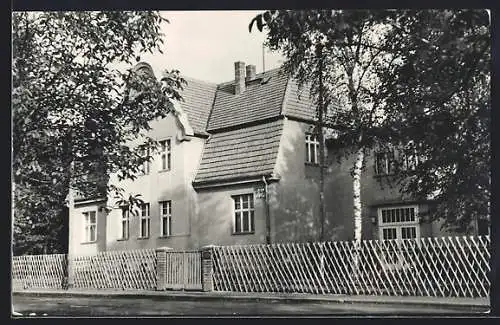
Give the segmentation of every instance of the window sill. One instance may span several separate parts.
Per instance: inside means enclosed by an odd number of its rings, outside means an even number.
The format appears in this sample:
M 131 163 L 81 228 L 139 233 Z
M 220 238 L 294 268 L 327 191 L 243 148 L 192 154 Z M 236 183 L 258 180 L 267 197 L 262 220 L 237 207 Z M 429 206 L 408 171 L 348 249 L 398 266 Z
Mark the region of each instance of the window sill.
M 255 231 L 250 231 L 252 232 L 233 232 L 232 235 L 237 235 L 235 236 L 244 235 L 251 235 L 255 234 Z
M 166 169 L 162 170 L 158 170 L 158 173 L 162 173 L 169 172 L 173 169 Z
M 319 163 L 307 162 L 305 162 L 306 167 L 307 166 L 318 167 L 320 166 Z
M 121 238 L 117 239 L 117 241 L 127 241 L 130 239 L 128 238 Z
M 145 240 L 149 239 L 149 235 L 148 237 L 137 237 L 138 240 Z
M 96 244 L 97 242 L 97 240 L 93 241 L 82 242 L 81 244 L 84 245 Z
M 167 235 L 162 236 L 158 236 L 159 239 L 165 239 L 177 237 L 187 237 L 191 235 L 188 233 L 184 233 L 186 234 L 174 234 L 166 236 Z

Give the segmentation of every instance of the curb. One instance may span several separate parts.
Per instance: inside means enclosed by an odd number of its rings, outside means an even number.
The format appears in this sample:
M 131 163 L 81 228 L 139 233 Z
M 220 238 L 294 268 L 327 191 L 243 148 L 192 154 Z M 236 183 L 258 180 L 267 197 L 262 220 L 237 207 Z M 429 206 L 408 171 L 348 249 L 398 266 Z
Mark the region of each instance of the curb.
M 219 294 L 209 293 L 195 293 L 163 291 L 154 292 L 133 292 L 106 291 L 86 292 L 70 291 L 66 292 L 60 291 L 13 291 L 12 295 L 44 297 L 96 297 L 119 298 L 129 298 L 131 299 L 144 298 L 155 300 L 184 300 L 188 301 L 197 300 L 228 300 L 251 301 L 282 301 L 290 303 L 315 302 L 320 303 L 340 303 L 351 304 L 355 303 L 366 304 L 383 304 L 400 305 L 439 306 L 449 308 L 455 308 L 459 309 L 464 308 L 472 309 L 481 308 L 489 308 L 489 301 L 483 302 L 457 301 L 452 302 L 448 301 L 424 301 L 419 299 L 398 297 L 392 298 L 387 297 L 379 298 L 381 296 L 359 298 L 361 297 L 341 295 L 317 296 L 310 296 L 299 294 L 275 295 L 237 294 L 224 292 Z

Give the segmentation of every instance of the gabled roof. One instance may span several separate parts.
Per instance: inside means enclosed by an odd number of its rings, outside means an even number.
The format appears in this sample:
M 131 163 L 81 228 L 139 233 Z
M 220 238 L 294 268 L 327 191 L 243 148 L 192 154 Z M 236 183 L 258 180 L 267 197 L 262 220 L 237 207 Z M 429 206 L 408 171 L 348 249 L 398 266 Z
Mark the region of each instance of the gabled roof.
M 247 177 L 256 177 L 264 175 L 269 175 L 273 172 L 278 152 L 279 145 L 283 127 L 283 120 L 279 119 L 271 122 L 236 129 L 229 131 L 213 134 L 206 143 L 200 166 L 195 178 L 194 183 L 205 183 L 217 181 L 225 181 Z
M 206 127 L 216 92 L 217 86 L 218 85 L 186 77 L 184 77 L 187 83 L 184 88 L 180 93 L 184 100 L 181 104 L 182 109 L 186 112 L 189 122 L 195 133 L 202 134 L 206 134 Z
M 274 69 L 263 73 L 257 74 L 255 80 L 248 82 L 245 90 L 241 94 L 235 95 L 234 90 L 234 81 L 222 84 L 218 86 L 215 101 L 207 127 L 208 132 L 215 131 L 218 129 L 232 127 L 265 119 L 280 116 L 282 105 L 285 94 L 287 81 L 287 76 L 279 74 L 280 69 Z

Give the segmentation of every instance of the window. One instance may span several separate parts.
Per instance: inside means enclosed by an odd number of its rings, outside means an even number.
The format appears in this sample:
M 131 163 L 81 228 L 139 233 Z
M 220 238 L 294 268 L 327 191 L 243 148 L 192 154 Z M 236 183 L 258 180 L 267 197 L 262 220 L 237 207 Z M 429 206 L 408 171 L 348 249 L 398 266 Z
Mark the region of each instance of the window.
M 148 175 L 150 172 L 150 168 L 151 162 L 149 161 L 144 161 L 141 167 L 141 171 L 143 175 Z M 148 149 L 144 149 L 141 151 L 142 157 L 149 157 L 150 155 L 150 150 Z
M 394 172 L 394 168 L 393 164 L 394 160 L 394 155 L 392 151 L 386 151 L 384 152 L 379 152 L 375 153 L 375 174 L 378 175 L 389 175 L 393 173 Z
M 319 141 L 318 141 L 316 136 L 311 134 L 306 134 L 306 163 L 318 164 L 319 162 Z
M 234 233 L 254 233 L 254 194 L 246 194 L 244 195 L 233 196 L 234 204 L 235 217 L 234 222 Z
M 418 212 L 417 206 L 401 206 L 403 207 L 378 208 L 380 240 L 403 239 L 416 239 L 420 237 L 420 229 L 417 212 Z
M 149 203 L 146 203 L 141 205 L 140 222 L 140 233 L 139 237 L 142 238 L 148 238 L 150 233 L 150 208 Z
M 171 143 L 170 139 L 169 139 L 158 142 L 160 143 L 160 170 L 170 170 L 171 168 Z
M 121 214 L 120 229 L 121 229 L 120 234 L 120 239 L 123 240 L 127 240 L 129 237 L 129 218 L 130 214 L 128 206 L 124 207 L 123 206 L 121 210 Z
M 97 215 L 96 211 L 89 211 L 83 213 L 84 217 L 85 232 L 84 236 L 84 241 L 87 242 L 94 242 L 98 239 L 96 238 L 97 234 L 96 232 L 97 228 Z
M 405 170 L 415 170 L 419 161 L 416 148 L 414 144 L 410 143 L 407 147 L 402 150 L 400 154 L 401 156 L 401 161 L 402 169 Z
M 160 207 L 161 229 L 161 236 L 171 236 L 172 232 L 171 208 L 171 201 L 163 201 L 161 202 L 160 203 Z

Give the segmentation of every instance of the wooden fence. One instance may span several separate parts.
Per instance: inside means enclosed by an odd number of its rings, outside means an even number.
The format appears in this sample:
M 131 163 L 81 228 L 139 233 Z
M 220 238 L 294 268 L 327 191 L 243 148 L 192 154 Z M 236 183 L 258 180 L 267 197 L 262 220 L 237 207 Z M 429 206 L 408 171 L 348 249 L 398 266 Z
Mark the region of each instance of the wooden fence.
M 486 237 L 465 237 L 423 238 L 419 240 L 365 240 L 357 247 L 354 242 L 288 243 L 267 245 L 223 246 L 214 248 L 213 258 L 214 286 L 216 291 L 259 292 L 292 292 L 296 293 L 368 295 L 399 295 L 449 297 L 485 297 L 489 295 L 490 281 L 489 276 L 490 238 Z

